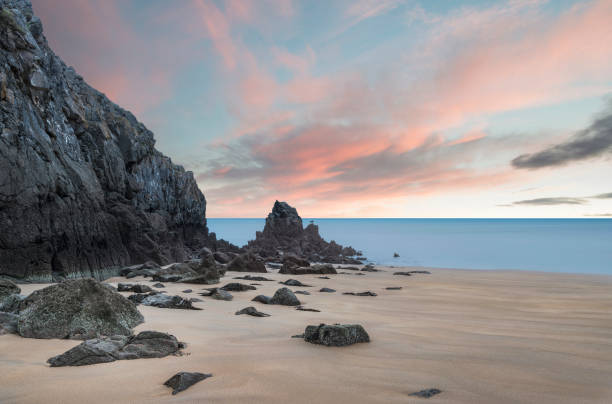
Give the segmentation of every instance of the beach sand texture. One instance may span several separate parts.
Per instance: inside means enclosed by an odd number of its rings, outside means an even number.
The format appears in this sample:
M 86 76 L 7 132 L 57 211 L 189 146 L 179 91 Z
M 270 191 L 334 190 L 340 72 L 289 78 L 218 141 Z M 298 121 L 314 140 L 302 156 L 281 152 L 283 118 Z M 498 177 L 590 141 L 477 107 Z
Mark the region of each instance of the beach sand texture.
M 306 307 L 321 309 L 321 313 L 297 311 L 293 307 L 264 305 L 250 300 L 258 294 L 272 295 L 290 275 L 262 274 L 276 282 L 261 282 L 255 291 L 233 292 L 234 301 L 219 301 L 196 294 L 205 285 L 165 284 L 167 293 L 200 298 L 205 301 L 194 304 L 204 311 L 177 310 L 138 306 L 146 320 L 135 331 L 153 330 L 171 333 L 188 344 L 184 356 L 124 361 L 80 367 L 49 368 L 45 360 L 77 345 L 80 341 L 27 339 L 14 335 L 0 336 L 0 403 L 8 403 L 238 403 L 546 403 L 612 403 L 612 277 L 512 271 L 475 271 L 431 269 L 432 275 L 396 276 L 392 272 L 411 268 L 385 268 L 379 273 L 330 275 L 329 281 L 314 275 L 292 277 L 314 287 L 290 289 L 311 291 L 311 296 L 297 295 Z M 372 342 L 339 348 L 314 345 L 289 337 L 303 332 L 306 325 L 323 323 L 362 323 Z M 179 371 L 196 371 L 215 375 L 174 396 L 162 383 Z M 272 316 L 264 318 L 233 315 L 236 311 L 251 305 Z M 444 392 L 429 399 L 411 397 L 408 393 L 435 387 Z M 347 296 L 343 292 L 371 290 L 377 297 Z M 23 295 L 48 285 L 21 285 Z M 243 274 L 228 272 L 220 286 Z M 337 293 L 319 293 L 321 286 L 336 289 Z M 151 284 L 148 279 L 136 278 L 126 282 Z M 112 278 L 109 283 L 125 282 L 124 278 Z M 402 286 L 403 290 L 384 290 L 390 286 Z M 180 293 L 190 287 L 192 294 Z

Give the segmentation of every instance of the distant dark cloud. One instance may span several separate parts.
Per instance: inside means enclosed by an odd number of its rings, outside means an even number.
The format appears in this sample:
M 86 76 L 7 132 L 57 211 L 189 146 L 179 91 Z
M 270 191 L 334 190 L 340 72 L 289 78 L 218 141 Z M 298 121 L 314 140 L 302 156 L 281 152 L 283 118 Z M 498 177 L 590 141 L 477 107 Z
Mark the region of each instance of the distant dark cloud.
M 606 112 L 598 117 L 589 127 L 580 131 L 575 134 L 567 141 L 536 153 L 520 155 L 511 161 L 513 167 L 521 169 L 536 169 L 545 167 L 560 166 L 565 165 L 572 162 L 594 158 L 612 152 L 612 105 L 611 103 Z
M 606 193 L 593 196 L 590 198 L 601 199 L 612 199 L 612 192 L 610 193 Z
M 566 197 L 552 197 L 548 198 L 540 198 L 513 202 L 513 205 L 535 205 L 539 206 L 560 205 L 582 205 L 588 202 L 584 199 L 580 198 Z

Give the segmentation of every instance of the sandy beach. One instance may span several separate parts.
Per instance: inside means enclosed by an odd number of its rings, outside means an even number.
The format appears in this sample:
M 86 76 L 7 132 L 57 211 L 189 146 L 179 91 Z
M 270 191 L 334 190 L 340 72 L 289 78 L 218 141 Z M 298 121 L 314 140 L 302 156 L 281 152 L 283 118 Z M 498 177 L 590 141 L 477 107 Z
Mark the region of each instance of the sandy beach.
M 271 295 L 280 286 L 277 281 L 292 277 L 275 273 L 265 274 L 276 282 L 261 282 L 256 291 L 234 292 L 234 301 L 218 301 L 202 296 L 201 311 L 177 310 L 138 306 L 146 321 L 135 329 L 169 332 L 188 344 L 183 356 L 117 362 L 81 367 L 50 368 L 45 360 L 80 343 L 72 340 L 39 340 L 10 335 L 0 336 L 0 403 L 60 403 L 209 402 L 222 403 L 269 402 L 331 403 L 350 402 L 379 403 L 399 402 L 474 403 L 612 403 L 612 277 L 513 271 L 476 271 L 432 269 L 430 275 L 418 274 L 408 277 L 393 275 L 399 268 L 384 268 L 380 272 L 357 276 L 353 273 L 332 275 L 328 281 L 311 274 L 297 279 L 314 287 L 291 289 L 311 291 L 311 296 L 297 295 L 306 307 L 320 309 L 321 313 L 297 311 L 291 307 L 265 305 L 249 301 L 257 294 Z M 313 345 L 290 336 L 302 333 L 306 325 L 324 323 L 362 323 L 373 341 L 342 348 Z M 198 371 L 215 375 L 174 397 L 162 383 L 178 371 Z M 195 298 L 202 285 L 167 284 L 166 292 Z M 272 316 L 265 318 L 233 315 L 235 311 L 251 305 Z M 434 386 L 444 392 L 430 399 L 413 398 L 407 394 Z M 370 290 L 379 294 L 375 297 L 348 296 L 340 293 Z M 21 285 L 23 295 L 47 285 L 42 284 Z M 240 274 L 228 272 L 221 282 L 221 286 Z M 337 293 L 319 293 L 320 287 L 336 288 Z M 124 278 L 112 278 L 106 281 L 115 285 Z M 389 286 L 403 286 L 402 290 L 385 290 Z M 150 284 L 147 278 L 130 280 Z M 195 291 L 190 294 L 180 293 L 189 287 Z

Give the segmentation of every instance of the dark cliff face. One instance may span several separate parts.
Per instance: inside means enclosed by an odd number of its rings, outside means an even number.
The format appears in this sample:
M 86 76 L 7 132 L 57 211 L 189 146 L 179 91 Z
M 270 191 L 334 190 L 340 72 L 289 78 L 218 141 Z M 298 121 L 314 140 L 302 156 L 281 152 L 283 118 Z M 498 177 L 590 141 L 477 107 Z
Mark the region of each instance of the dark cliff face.
M 185 259 L 189 251 L 203 246 L 208 235 L 205 218 L 206 202 L 192 175 L 155 149 L 153 134 L 129 112 L 122 109 L 87 84 L 71 67 L 67 67 L 50 49 L 42 33 L 42 25 L 27 0 L 0 0 L 0 274 L 23 279 L 49 281 L 56 277 L 93 276 L 99 278 L 114 274 L 110 268 L 152 260 L 161 264 Z

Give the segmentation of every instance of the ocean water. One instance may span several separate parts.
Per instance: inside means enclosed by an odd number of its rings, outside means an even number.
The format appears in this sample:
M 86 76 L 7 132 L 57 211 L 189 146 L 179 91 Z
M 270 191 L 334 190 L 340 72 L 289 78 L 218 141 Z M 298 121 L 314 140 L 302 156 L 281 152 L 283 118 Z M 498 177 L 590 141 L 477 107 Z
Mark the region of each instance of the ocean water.
M 369 261 L 382 265 L 439 267 L 444 268 L 533 270 L 556 272 L 612 274 L 612 219 L 302 219 L 305 225 L 312 220 L 318 225 L 323 238 L 361 250 Z M 255 231 L 262 230 L 265 223 L 265 219 L 208 219 L 209 228 L 222 238 L 241 246 L 255 237 Z M 399 254 L 400 258 L 393 258 L 394 251 Z

